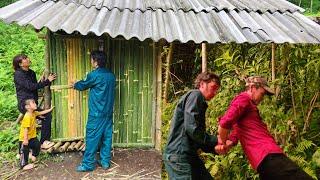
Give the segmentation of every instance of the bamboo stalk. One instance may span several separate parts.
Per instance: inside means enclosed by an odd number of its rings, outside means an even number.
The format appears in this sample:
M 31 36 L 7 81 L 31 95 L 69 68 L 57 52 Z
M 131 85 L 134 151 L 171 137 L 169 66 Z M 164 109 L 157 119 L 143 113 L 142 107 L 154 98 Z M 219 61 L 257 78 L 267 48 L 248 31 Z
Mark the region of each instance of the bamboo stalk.
M 290 71 L 289 74 L 290 85 L 291 93 L 291 98 L 292 100 L 293 110 L 295 121 L 297 119 L 296 108 L 294 97 L 293 87 L 291 73 Z
M 162 85 L 162 52 L 161 52 L 164 42 L 162 41 L 161 40 L 157 46 L 157 57 L 156 64 L 157 68 L 156 88 L 156 95 L 157 93 L 156 102 L 156 108 L 155 115 L 156 113 L 155 121 L 156 119 L 155 128 L 155 148 L 158 150 L 162 149 L 161 148 L 161 127 L 162 123 L 161 116 L 161 105 Z
M 85 138 L 83 137 L 73 137 L 69 138 L 57 138 L 52 140 L 53 142 L 57 142 L 62 141 L 60 142 L 69 141 L 73 141 L 82 140 Z
M 47 44 L 49 45 L 49 56 L 50 68 L 49 70 L 55 73 L 56 73 L 54 64 L 53 63 L 53 59 L 55 58 L 55 54 L 53 52 L 55 47 L 53 45 L 53 37 L 50 31 L 47 31 L 48 35 L 48 40 Z M 55 138 L 57 135 L 57 127 L 56 129 L 57 123 L 56 115 L 57 110 L 56 110 L 52 112 L 52 138 Z M 56 98 L 55 93 L 50 94 L 52 95 L 51 99 L 52 99 L 53 106 L 56 106 Z M 55 84 L 55 83 L 56 82 L 52 83 Z
M 134 53 L 136 53 L 134 43 L 132 47 L 131 46 L 131 50 L 133 53 L 133 62 L 134 66 L 133 79 L 133 92 L 136 92 L 134 93 L 133 94 L 133 101 L 132 103 L 134 104 L 133 109 L 134 113 L 133 124 L 133 141 L 131 142 L 137 142 L 138 140 L 139 126 L 138 124 L 140 119 L 139 116 L 139 94 L 137 93 L 139 90 L 139 82 L 141 81 L 139 78 L 139 69 L 138 69 L 140 61 L 139 63 L 139 60 L 140 56 L 138 56 Z
M 50 89 L 54 91 L 58 91 L 64 89 L 70 89 L 74 87 L 71 85 L 52 85 L 54 86 L 50 86 Z
M 20 113 L 15 122 L 17 123 L 15 124 L 19 124 L 23 118 L 25 116 L 21 113 Z
M 70 144 L 70 142 L 65 142 L 65 144 L 64 145 L 60 147 L 58 151 L 61 152 L 65 152 Z
M 276 46 L 275 48 L 275 43 L 272 43 L 272 57 L 271 61 L 272 69 L 272 80 L 274 83 L 276 74 L 275 69 L 275 50 Z
M 54 147 L 53 145 L 53 150 L 56 150 L 61 146 L 62 142 L 58 142 L 56 143 L 55 143 Z
M 207 70 L 207 47 L 206 43 L 202 43 L 201 46 L 202 44 L 202 51 L 201 49 L 202 59 L 202 72 L 206 72 Z
M 81 151 L 85 151 L 86 147 L 85 143 L 83 146 L 83 148 L 81 148 Z
M 83 150 L 85 147 L 85 143 L 83 143 L 79 148 L 78 150 L 80 151 L 84 151 Z
M 52 153 L 54 149 L 55 148 L 51 147 L 45 151 L 47 152 L 45 153 Z
M 151 130 L 152 135 L 150 136 L 153 136 L 152 141 L 153 144 L 156 144 L 156 111 L 157 103 L 156 105 L 157 95 L 157 59 L 157 47 L 155 42 L 152 42 L 152 88 L 152 119 L 152 132 Z
M 148 41 L 146 41 L 145 44 L 146 61 L 147 71 L 147 84 L 146 88 L 147 92 L 147 99 L 146 103 L 147 109 L 147 132 L 146 136 L 149 137 L 151 137 L 146 141 L 151 143 L 154 142 L 154 136 L 153 132 L 154 126 L 153 122 L 152 113 L 153 108 L 152 103 L 154 99 L 153 98 L 153 87 L 152 89 L 153 81 L 153 51 L 152 47 Z
M 75 144 L 76 146 L 76 142 L 73 142 L 68 146 L 67 151 L 73 151 L 74 149 Z
M 169 86 L 170 69 L 171 62 L 172 60 L 173 48 L 174 44 L 172 43 L 170 43 L 169 51 L 166 58 L 165 71 L 164 83 L 163 100 L 163 102 L 164 106 L 167 102 Z
M 74 149 L 79 150 L 79 149 L 83 144 L 83 142 L 82 141 L 78 141 L 76 145 L 75 144 Z
M 44 72 L 45 78 L 48 78 L 49 74 L 50 66 L 50 58 L 49 54 L 50 56 L 49 50 L 50 52 L 50 47 L 48 41 L 49 43 L 49 37 L 50 39 L 49 35 L 48 30 L 45 37 L 46 38 L 46 42 L 45 59 L 45 70 Z M 46 86 L 44 89 L 44 109 L 49 109 L 51 106 L 51 94 L 50 87 Z
M 306 117 L 303 129 L 303 132 L 305 132 L 309 129 L 310 125 L 310 118 L 312 111 L 314 108 L 315 102 L 317 101 L 319 94 L 319 92 L 316 92 L 312 99 L 311 99 L 308 112 L 307 115 L 307 117 Z

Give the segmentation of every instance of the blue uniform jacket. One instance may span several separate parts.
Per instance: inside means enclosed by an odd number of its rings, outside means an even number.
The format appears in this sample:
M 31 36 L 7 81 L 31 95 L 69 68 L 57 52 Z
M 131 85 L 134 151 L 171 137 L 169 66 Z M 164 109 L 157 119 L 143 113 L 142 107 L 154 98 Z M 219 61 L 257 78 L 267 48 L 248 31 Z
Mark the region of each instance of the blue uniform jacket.
M 88 74 L 85 80 L 82 80 L 75 83 L 74 88 L 81 91 L 85 90 L 90 88 L 89 95 L 89 100 L 88 104 L 89 108 L 89 116 L 98 117 L 112 117 L 113 111 L 114 98 L 115 86 L 115 77 L 113 73 L 105 68 L 97 68 Z

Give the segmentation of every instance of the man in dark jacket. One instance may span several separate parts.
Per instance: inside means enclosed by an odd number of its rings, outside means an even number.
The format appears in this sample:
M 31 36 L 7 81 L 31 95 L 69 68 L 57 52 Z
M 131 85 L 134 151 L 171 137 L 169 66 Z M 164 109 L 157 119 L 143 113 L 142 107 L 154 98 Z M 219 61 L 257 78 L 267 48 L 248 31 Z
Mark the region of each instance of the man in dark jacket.
M 77 166 L 77 171 L 82 172 L 87 171 L 91 171 L 95 169 L 96 165 L 95 155 L 97 152 L 99 144 L 101 144 L 100 149 L 100 159 L 98 162 L 102 167 L 103 169 L 107 169 L 110 167 L 111 155 L 112 137 L 113 113 L 114 97 L 115 87 L 115 77 L 113 73 L 105 68 L 106 60 L 106 55 L 101 51 L 93 51 L 90 56 L 91 58 L 91 64 L 94 70 L 87 75 L 86 79 L 79 81 L 74 84 L 74 89 L 81 91 L 85 90 L 90 89 L 89 94 L 89 103 L 88 101 L 89 111 L 88 118 L 86 128 L 86 135 L 85 139 L 86 143 L 86 147 L 83 159 L 81 165 Z
M 47 79 L 37 82 L 36 75 L 34 71 L 30 69 L 31 62 L 27 56 L 23 54 L 19 54 L 13 58 L 13 67 L 15 71 L 14 74 L 14 81 L 15 85 L 19 111 L 24 115 L 26 111 L 25 106 L 25 100 L 30 99 L 34 99 L 38 106 L 38 90 L 45 87 L 50 85 L 52 81 L 56 79 L 56 74 L 50 74 Z M 42 120 L 41 135 L 40 142 L 43 148 L 47 148 L 54 143 L 50 143 L 51 131 L 51 112 L 45 115 L 43 122 Z
M 195 89 L 188 92 L 180 99 L 176 107 L 172 121 L 167 144 L 163 154 L 164 163 L 170 179 L 212 179 L 211 175 L 206 169 L 202 161 L 197 154 L 197 150 L 201 149 L 206 152 L 215 152 L 215 146 L 218 144 L 217 137 L 206 133 L 205 114 L 208 106 L 206 101 L 212 100 L 220 86 L 220 80 L 218 76 L 212 73 L 205 72 L 198 75 L 195 81 Z

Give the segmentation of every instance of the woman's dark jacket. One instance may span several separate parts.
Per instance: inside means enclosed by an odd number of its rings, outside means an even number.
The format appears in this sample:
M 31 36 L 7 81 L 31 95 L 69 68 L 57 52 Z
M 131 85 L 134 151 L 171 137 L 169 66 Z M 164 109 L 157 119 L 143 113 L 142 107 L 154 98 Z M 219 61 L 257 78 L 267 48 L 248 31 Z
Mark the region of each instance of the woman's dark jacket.
M 30 99 L 34 99 L 38 105 L 38 89 L 40 89 L 51 84 L 51 82 L 47 79 L 43 81 L 37 82 L 36 77 L 36 75 L 34 71 L 30 69 L 27 71 L 21 69 L 17 69 L 14 73 L 14 81 L 16 89 L 16 93 L 18 102 L 18 108 L 21 113 L 25 113 L 25 100 Z

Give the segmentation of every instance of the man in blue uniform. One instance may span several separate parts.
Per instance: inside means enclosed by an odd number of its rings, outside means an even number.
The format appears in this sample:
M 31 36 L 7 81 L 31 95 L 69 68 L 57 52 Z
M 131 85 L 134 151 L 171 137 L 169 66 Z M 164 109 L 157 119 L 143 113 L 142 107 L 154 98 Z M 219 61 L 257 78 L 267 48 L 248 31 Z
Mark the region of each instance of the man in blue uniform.
M 106 62 L 106 55 L 101 51 L 93 51 L 90 55 L 92 67 L 93 65 L 94 70 L 87 75 L 86 79 L 79 81 L 74 84 L 74 89 L 81 91 L 88 89 L 90 89 L 89 94 L 89 110 L 88 119 L 86 127 L 86 138 L 85 136 L 86 147 L 83 159 L 81 164 L 77 167 L 77 171 L 81 172 L 94 170 L 96 161 L 95 159 L 95 155 L 98 149 L 98 146 L 100 146 L 100 159 L 97 163 L 104 169 L 108 169 L 110 166 L 111 155 L 112 135 L 112 121 L 114 100 L 115 82 L 115 77 L 113 73 L 105 68 Z

